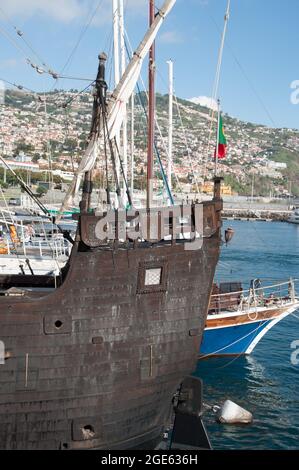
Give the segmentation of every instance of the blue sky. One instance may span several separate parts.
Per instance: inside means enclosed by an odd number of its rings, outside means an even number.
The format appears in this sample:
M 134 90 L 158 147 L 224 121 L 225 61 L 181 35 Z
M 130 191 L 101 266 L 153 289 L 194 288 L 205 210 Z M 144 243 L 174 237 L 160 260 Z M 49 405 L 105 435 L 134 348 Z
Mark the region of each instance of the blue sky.
M 298 54 L 299 34 L 298 30 L 299 2 L 294 0 L 232 0 L 231 13 L 223 61 L 220 94 L 223 111 L 241 119 L 273 126 L 299 128 L 299 105 L 290 104 L 291 82 L 299 79 Z M 25 61 L 25 57 L 30 57 L 36 64 L 38 59 L 15 33 L 13 25 L 25 32 L 23 36 L 38 55 L 57 72 L 61 71 L 93 12 L 98 9 L 65 71 L 70 76 L 94 78 L 97 67 L 97 54 L 103 50 L 109 52 L 111 41 L 111 0 L 1 0 L 0 6 L 5 15 L 0 10 L 0 77 L 38 91 L 52 89 L 54 84 L 58 88 L 83 88 L 86 83 L 60 79 L 56 85 L 53 79 L 36 73 Z M 160 31 L 157 43 L 157 91 L 167 93 L 167 68 L 166 61 L 170 58 L 174 60 L 176 94 L 180 97 L 211 96 L 225 8 L 227 0 L 177 0 L 176 5 Z M 147 24 L 147 0 L 125 0 L 126 10 L 126 29 L 134 47 L 142 37 Z M 3 35 L 3 30 L 10 34 L 14 44 Z M 109 67 L 108 80 L 113 75 Z M 161 5 L 162 0 L 157 0 L 157 6 Z

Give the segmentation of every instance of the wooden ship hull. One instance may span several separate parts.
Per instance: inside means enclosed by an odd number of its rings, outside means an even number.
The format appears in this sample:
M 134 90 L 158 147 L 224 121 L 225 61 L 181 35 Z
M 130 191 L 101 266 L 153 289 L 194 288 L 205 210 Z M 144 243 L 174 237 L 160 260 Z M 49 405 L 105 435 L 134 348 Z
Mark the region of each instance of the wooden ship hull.
M 80 216 L 77 237 L 60 286 L 44 292 L 29 291 L 21 286 L 26 284 L 26 276 L 13 277 L 18 288 L 10 289 L 7 278 L 1 279 L 2 293 L 0 297 L 0 339 L 5 347 L 4 363 L 0 365 L 0 449 L 122 449 L 153 448 L 161 438 L 164 426 L 168 424 L 172 398 L 182 380 L 194 370 L 206 318 L 214 274 L 219 254 L 221 200 L 215 200 L 204 205 L 204 225 L 210 224 L 201 249 L 188 251 L 180 240 L 162 241 L 157 243 L 135 242 L 98 244 L 85 235 L 91 232 L 87 220 L 96 221 L 96 217 Z M 159 285 L 147 286 L 145 282 L 147 269 L 162 269 Z

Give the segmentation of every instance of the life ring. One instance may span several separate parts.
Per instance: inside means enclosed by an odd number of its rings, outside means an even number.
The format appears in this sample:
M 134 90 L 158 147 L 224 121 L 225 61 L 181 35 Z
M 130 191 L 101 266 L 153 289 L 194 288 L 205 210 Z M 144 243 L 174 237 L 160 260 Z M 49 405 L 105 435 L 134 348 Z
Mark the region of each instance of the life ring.
M 254 319 L 252 316 L 251 318 L 251 313 L 247 312 L 247 317 L 248 315 L 249 320 L 254 321 L 256 320 L 258 316 L 258 312 L 257 311 L 253 312 L 255 313 Z

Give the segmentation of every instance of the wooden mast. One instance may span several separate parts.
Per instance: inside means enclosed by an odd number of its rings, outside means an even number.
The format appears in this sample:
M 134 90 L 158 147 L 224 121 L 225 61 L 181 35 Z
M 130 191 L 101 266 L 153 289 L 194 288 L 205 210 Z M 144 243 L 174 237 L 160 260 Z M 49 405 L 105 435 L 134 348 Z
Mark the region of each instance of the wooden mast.
M 148 114 L 148 140 L 147 163 L 147 210 L 152 206 L 153 194 L 153 164 L 154 142 L 154 129 L 155 107 L 155 43 L 153 43 L 150 49 L 149 58 L 149 91 Z M 155 0 L 149 0 L 149 22 L 151 26 L 154 21 L 155 17 Z
M 99 63 L 97 77 L 95 83 L 96 95 L 95 93 L 94 101 L 92 121 L 90 136 L 90 138 L 97 133 L 97 129 L 99 114 L 98 107 L 99 103 L 100 89 L 105 81 L 105 66 L 107 58 L 106 53 L 101 53 L 98 58 L 99 58 Z M 81 213 L 88 213 L 90 207 L 93 182 L 92 179 L 92 170 L 88 170 L 90 171 L 85 172 L 85 175 L 83 184 L 82 199 L 80 203 L 80 209 Z

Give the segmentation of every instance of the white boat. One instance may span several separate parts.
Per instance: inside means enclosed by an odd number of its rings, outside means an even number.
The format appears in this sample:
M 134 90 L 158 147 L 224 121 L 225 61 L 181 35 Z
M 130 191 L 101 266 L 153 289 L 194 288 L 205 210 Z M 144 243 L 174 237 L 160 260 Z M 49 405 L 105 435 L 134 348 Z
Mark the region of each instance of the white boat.
M 296 207 L 293 211 L 293 212 L 289 218 L 288 221 L 289 223 L 298 224 L 299 224 L 299 207 Z
M 68 257 L 53 258 L 44 256 L 42 257 L 25 256 L 23 255 L 16 257 L 16 255 L 2 255 L 0 258 L 0 275 L 8 275 L 27 274 L 31 276 L 32 272 L 36 275 L 46 275 L 59 276 L 62 269 L 66 263 L 68 259 Z
M 0 275 L 16 275 L 20 274 L 27 275 L 52 275 L 58 276 L 68 260 L 71 249 L 71 245 L 64 237 L 62 233 L 58 232 L 55 226 L 55 233 L 53 224 L 40 217 L 26 216 L 16 216 L 11 213 L 10 216 L 11 220 L 5 217 L 0 218 Z

